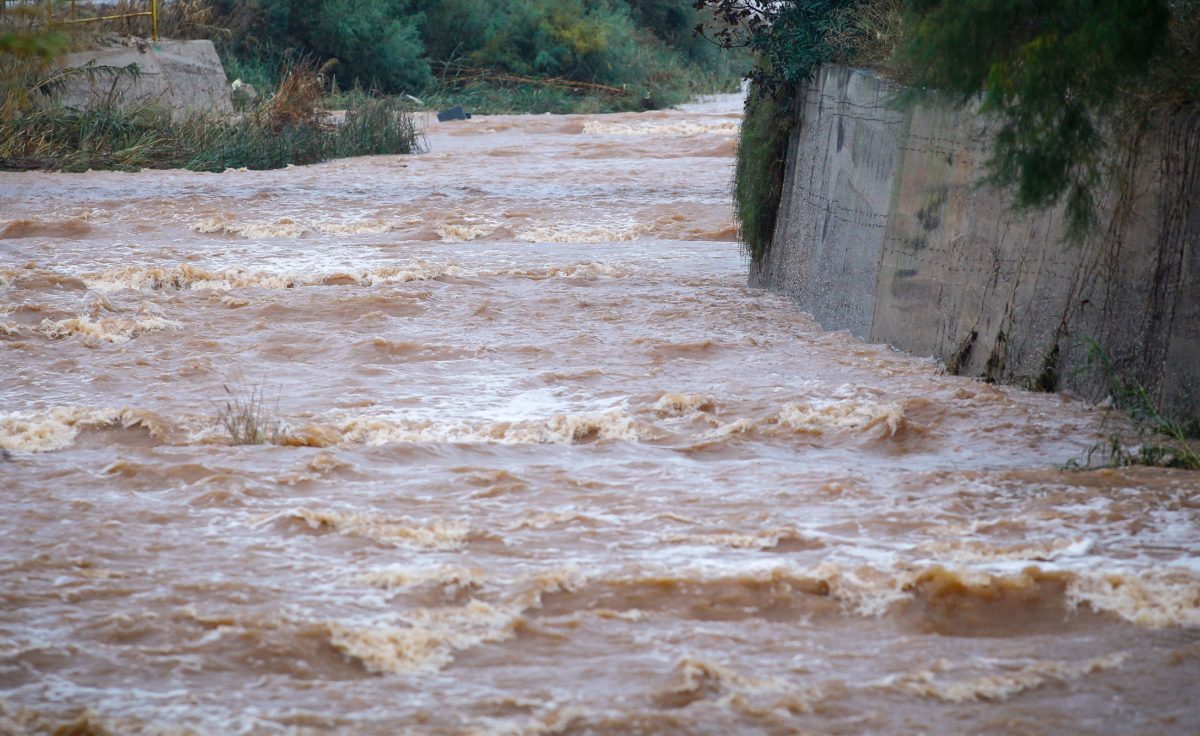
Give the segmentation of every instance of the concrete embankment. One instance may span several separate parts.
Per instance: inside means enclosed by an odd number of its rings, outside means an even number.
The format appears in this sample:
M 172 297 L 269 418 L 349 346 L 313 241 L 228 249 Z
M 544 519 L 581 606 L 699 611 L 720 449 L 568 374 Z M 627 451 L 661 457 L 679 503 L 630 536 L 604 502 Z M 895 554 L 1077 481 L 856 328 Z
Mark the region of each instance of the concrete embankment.
M 1138 132 L 1125 184 L 1104 195 L 1099 233 L 1080 245 L 1065 244 L 1063 211 L 1014 213 L 1008 195 L 982 183 L 992 142 L 986 117 L 933 98 L 901 107 L 894 103 L 900 88 L 870 72 L 825 66 L 800 93 L 774 244 L 761 261 L 751 265 L 750 284 L 787 293 L 827 329 L 845 329 L 863 338 L 942 360 L 952 372 L 1048 389 L 1068 389 L 1093 399 L 1103 398 L 1107 385 L 1101 373 L 1087 368 L 1090 345 L 1099 344 L 1124 377 L 1140 382 L 1172 414 L 1200 413 L 1200 131 L 1196 118 L 1158 123 Z
M 233 113 L 230 90 L 223 66 L 210 40 L 164 40 L 133 46 L 116 46 L 69 54 L 63 63 L 63 67 L 80 68 L 90 63 L 100 67 L 126 67 L 136 63 L 139 73 L 114 78 L 110 75 L 71 74 L 57 101 L 67 107 L 86 108 L 111 101 L 128 106 L 146 104 L 160 105 L 183 114 L 194 112 L 215 113 Z

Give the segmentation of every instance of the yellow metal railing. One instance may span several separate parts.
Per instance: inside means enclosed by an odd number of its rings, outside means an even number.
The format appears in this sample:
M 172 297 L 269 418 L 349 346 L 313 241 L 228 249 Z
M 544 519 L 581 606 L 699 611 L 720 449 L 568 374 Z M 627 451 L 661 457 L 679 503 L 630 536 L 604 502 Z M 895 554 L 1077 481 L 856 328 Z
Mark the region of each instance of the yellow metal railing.
M 159 0 L 146 0 L 147 10 L 94 16 L 79 17 L 78 9 L 76 0 L 71 0 L 67 3 L 62 0 L 43 0 L 45 7 L 45 26 L 65 26 L 145 17 L 150 19 L 152 41 L 158 41 Z M 69 17 L 55 17 L 55 10 L 69 4 Z M 4 15 L 11 0 L 0 0 L 0 16 Z M 21 6 L 21 1 L 17 0 L 16 5 Z

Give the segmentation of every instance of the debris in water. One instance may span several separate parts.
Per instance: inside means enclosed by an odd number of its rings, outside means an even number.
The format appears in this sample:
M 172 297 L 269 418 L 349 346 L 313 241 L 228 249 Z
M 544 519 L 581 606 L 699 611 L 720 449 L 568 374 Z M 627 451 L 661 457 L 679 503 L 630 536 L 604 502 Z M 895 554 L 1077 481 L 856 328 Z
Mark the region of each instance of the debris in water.
M 438 122 L 444 122 L 469 119 L 472 117 L 470 113 L 466 112 L 461 105 L 438 112 L 437 116 Z

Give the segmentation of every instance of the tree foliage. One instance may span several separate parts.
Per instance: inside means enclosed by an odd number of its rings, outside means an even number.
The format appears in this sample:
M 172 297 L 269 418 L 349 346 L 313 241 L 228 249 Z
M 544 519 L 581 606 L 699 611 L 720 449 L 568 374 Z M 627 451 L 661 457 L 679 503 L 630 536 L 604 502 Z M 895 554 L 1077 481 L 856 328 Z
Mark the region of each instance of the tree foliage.
M 630 94 L 675 102 L 701 85 L 736 82 L 742 70 L 732 73 L 730 59 L 690 32 L 697 15 L 691 0 L 210 0 L 217 10 L 212 24 L 235 29 L 218 41 L 232 68 L 252 70 L 254 60 L 282 58 L 289 55 L 307 55 L 321 62 L 337 59 L 333 72 L 342 87 L 358 83 L 384 92 L 420 93 L 437 74 L 444 76 L 464 68 L 531 77 L 552 77 L 628 88 Z
M 416 0 L 256 0 L 248 4 L 237 0 L 216 0 L 219 26 L 222 19 L 242 16 L 242 28 L 228 39 L 218 39 L 240 55 L 284 56 L 288 54 L 313 56 L 323 61 L 337 60 L 336 74 L 347 80 L 359 80 L 365 85 L 389 91 L 417 90 L 431 80 L 419 29 L 421 16 L 416 10 Z
M 1155 100 L 1172 100 L 1174 104 L 1196 104 L 1200 91 L 1200 2 L 1186 0 L 697 0 L 696 7 L 709 9 L 725 25 L 712 35 L 723 47 L 746 46 L 757 52 L 758 65 L 752 77 L 766 85 L 804 80 L 824 61 L 860 62 L 854 40 L 866 47 L 874 30 L 854 27 L 864 18 L 897 18 L 897 48 L 884 65 L 888 71 L 903 70 L 905 81 L 920 89 L 945 91 L 961 105 L 978 100 L 997 125 L 989 167 L 992 183 L 1012 189 L 1017 208 L 1046 208 L 1065 202 L 1069 235 L 1080 237 L 1094 224 L 1096 194 L 1104 184 L 1122 126 L 1145 113 Z
M 827 40 L 832 31 L 838 28 L 846 10 L 855 5 L 855 0 L 696 0 L 694 6 L 699 10 L 709 10 L 713 23 L 696 25 L 696 33 L 710 33 L 716 42 L 724 48 L 747 47 L 757 55 L 758 64 L 751 77 L 766 84 L 777 82 L 797 83 L 811 75 L 820 64 L 834 60 L 834 50 Z
M 733 183 L 734 208 L 739 227 L 739 237 L 753 261 L 759 262 L 771 247 L 782 193 L 788 143 L 794 121 L 794 98 L 798 84 L 814 72 L 820 64 L 834 59 L 834 48 L 826 41 L 848 7 L 853 7 L 853 0 L 694 0 L 695 9 L 709 13 L 710 22 L 697 24 L 695 34 L 708 37 L 723 49 L 748 48 L 755 54 L 756 65 L 749 75 L 752 82 L 739 135 L 738 150 Z
M 1065 196 L 1070 228 L 1079 235 L 1091 225 L 1095 187 L 1103 181 L 1107 140 L 1119 134 L 1110 127 L 1121 92 L 1147 76 L 1152 62 L 1164 49 L 1168 38 L 1169 9 L 1165 0 L 908 0 L 907 37 L 899 53 L 915 73 L 918 85 L 945 90 L 965 103 L 982 94 L 983 109 L 999 121 L 991 162 L 992 179 L 1000 185 L 1013 187 L 1019 207 L 1054 206 Z

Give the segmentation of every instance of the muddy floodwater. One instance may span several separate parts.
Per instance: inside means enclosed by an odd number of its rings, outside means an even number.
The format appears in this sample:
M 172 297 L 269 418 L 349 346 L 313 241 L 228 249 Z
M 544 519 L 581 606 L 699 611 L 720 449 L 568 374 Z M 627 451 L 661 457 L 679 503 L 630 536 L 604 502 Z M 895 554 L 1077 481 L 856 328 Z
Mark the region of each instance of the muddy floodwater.
M 512 116 L 427 125 L 428 154 L 350 159 L 275 172 L 0 173 L 0 444 L 12 457 L 0 463 L 0 733 L 43 733 L 65 723 L 121 734 L 1200 734 L 1200 482 L 1195 474 L 1157 469 L 1066 471 L 1105 433 L 1105 412 L 1080 401 L 945 375 L 935 363 L 821 329 L 783 297 L 745 287 L 747 265 L 735 240 L 728 191 L 741 100 L 731 95 L 669 111 L 611 116 Z M 233 412 L 249 407 L 268 443 L 235 445 Z

